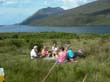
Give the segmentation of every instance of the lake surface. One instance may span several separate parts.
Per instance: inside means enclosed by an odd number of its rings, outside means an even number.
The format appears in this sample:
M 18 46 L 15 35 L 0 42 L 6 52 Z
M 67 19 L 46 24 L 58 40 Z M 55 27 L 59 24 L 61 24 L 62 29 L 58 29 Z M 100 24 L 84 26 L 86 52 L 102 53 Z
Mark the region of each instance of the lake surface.
M 100 34 L 110 34 L 110 26 L 81 26 L 67 27 L 49 27 L 35 26 L 37 27 L 32 26 L 28 26 L 14 25 L 10 25 L 8 26 L 0 26 L 0 33 L 15 32 L 63 32 L 72 33 L 83 34 L 87 33 Z

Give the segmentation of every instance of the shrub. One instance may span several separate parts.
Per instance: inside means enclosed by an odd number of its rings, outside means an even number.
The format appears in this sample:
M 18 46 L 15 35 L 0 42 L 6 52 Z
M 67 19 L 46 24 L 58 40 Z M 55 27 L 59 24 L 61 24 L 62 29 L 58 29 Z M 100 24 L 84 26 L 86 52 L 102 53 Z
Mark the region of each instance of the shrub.
M 16 38 L 17 39 L 18 38 L 18 34 L 14 34 L 13 33 L 12 38 Z
M 21 40 L 14 39 L 10 40 L 10 45 L 13 45 L 19 48 L 19 47 L 23 47 L 25 44 L 24 40 Z

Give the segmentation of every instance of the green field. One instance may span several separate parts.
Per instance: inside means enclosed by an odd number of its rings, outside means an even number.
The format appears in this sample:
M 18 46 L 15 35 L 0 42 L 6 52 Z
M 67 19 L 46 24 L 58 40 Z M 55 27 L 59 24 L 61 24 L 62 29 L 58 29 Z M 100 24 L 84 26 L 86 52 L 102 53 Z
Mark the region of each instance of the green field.
M 60 64 L 56 65 L 56 66 L 46 81 L 47 82 L 83 82 L 83 81 L 86 75 L 87 77 L 84 82 L 110 82 L 110 35 L 105 34 L 100 35 L 92 34 L 80 34 L 82 35 L 67 33 L 54 33 L 50 32 L 52 33 L 0 33 L 0 66 L 2 66 L 5 70 L 6 78 L 6 82 L 41 82 L 44 77 L 47 73 L 51 67 L 55 62 L 56 61 L 48 61 L 40 59 L 36 60 L 30 60 L 30 58 L 29 54 L 31 49 L 33 45 L 37 44 L 39 47 L 39 52 L 44 44 L 45 45 L 49 47 L 51 49 L 52 44 L 56 42 L 59 46 L 63 46 L 65 44 L 71 44 L 73 51 L 77 51 L 80 48 L 84 48 L 86 52 L 86 58 L 77 58 L 78 63 L 72 63 Z

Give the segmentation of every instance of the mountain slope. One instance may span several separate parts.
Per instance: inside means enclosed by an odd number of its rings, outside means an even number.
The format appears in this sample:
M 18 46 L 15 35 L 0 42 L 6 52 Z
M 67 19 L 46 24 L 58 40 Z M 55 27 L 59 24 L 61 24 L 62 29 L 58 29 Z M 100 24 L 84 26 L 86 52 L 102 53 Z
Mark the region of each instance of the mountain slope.
M 40 20 L 35 20 L 29 23 L 31 24 L 28 25 L 37 25 L 52 26 L 67 26 L 82 25 L 110 25 L 110 21 L 109 23 L 110 17 L 110 0 L 99 0 L 94 2 L 93 2 L 86 5 L 81 6 L 76 8 L 65 11 L 65 13 L 60 15 L 53 16 L 49 16 L 48 18 Z
M 60 14 L 64 12 L 64 9 L 63 9 L 59 7 L 51 8 L 53 7 L 47 7 L 49 8 L 45 8 L 41 9 L 33 15 L 24 21 L 22 24 L 31 24 L 29 23 L 33 22 L 37 20 L 39 20 L 49 17 L 47 16 L 52 16 Z

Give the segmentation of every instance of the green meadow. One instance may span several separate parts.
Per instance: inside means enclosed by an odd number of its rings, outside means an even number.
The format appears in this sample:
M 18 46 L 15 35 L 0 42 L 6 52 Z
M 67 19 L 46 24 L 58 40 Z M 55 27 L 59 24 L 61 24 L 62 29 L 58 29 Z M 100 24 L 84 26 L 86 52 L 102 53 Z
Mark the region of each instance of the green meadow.
M 43 33 L 45 32 L 41 33 L 0 33 L 0 66 L 1 66 L 5 69 L 6 81 L 7 82 L 41 82 L 43 79 L 55 62 L 56 61 L 45 60 L 41 59 L 33 60 L 30 59 L 30 50 L 32 49 L 33 45 L 38 45 L 40 51 L 43 46 L 44 45 L 48 46 L 50 50 L 53 43 L 57 43 L 59 47 L 64 45 L 65 44 L 70 44 L 73 51 L 77 51 L 79 48 L 83 48 L 85 51 L 86 57 L 84 58 L 79 58 L 79 56 L 76 60 L 79 62 L 75 63 L 70 63 L 70 62 L 62 64 L 57 64 L 47 79 L 46 82 L 110 82 L 110 35 L 108 34 L 82 34 L 62 33 L 57 33 L 53 32 L 47 33 L 49 32 Z

